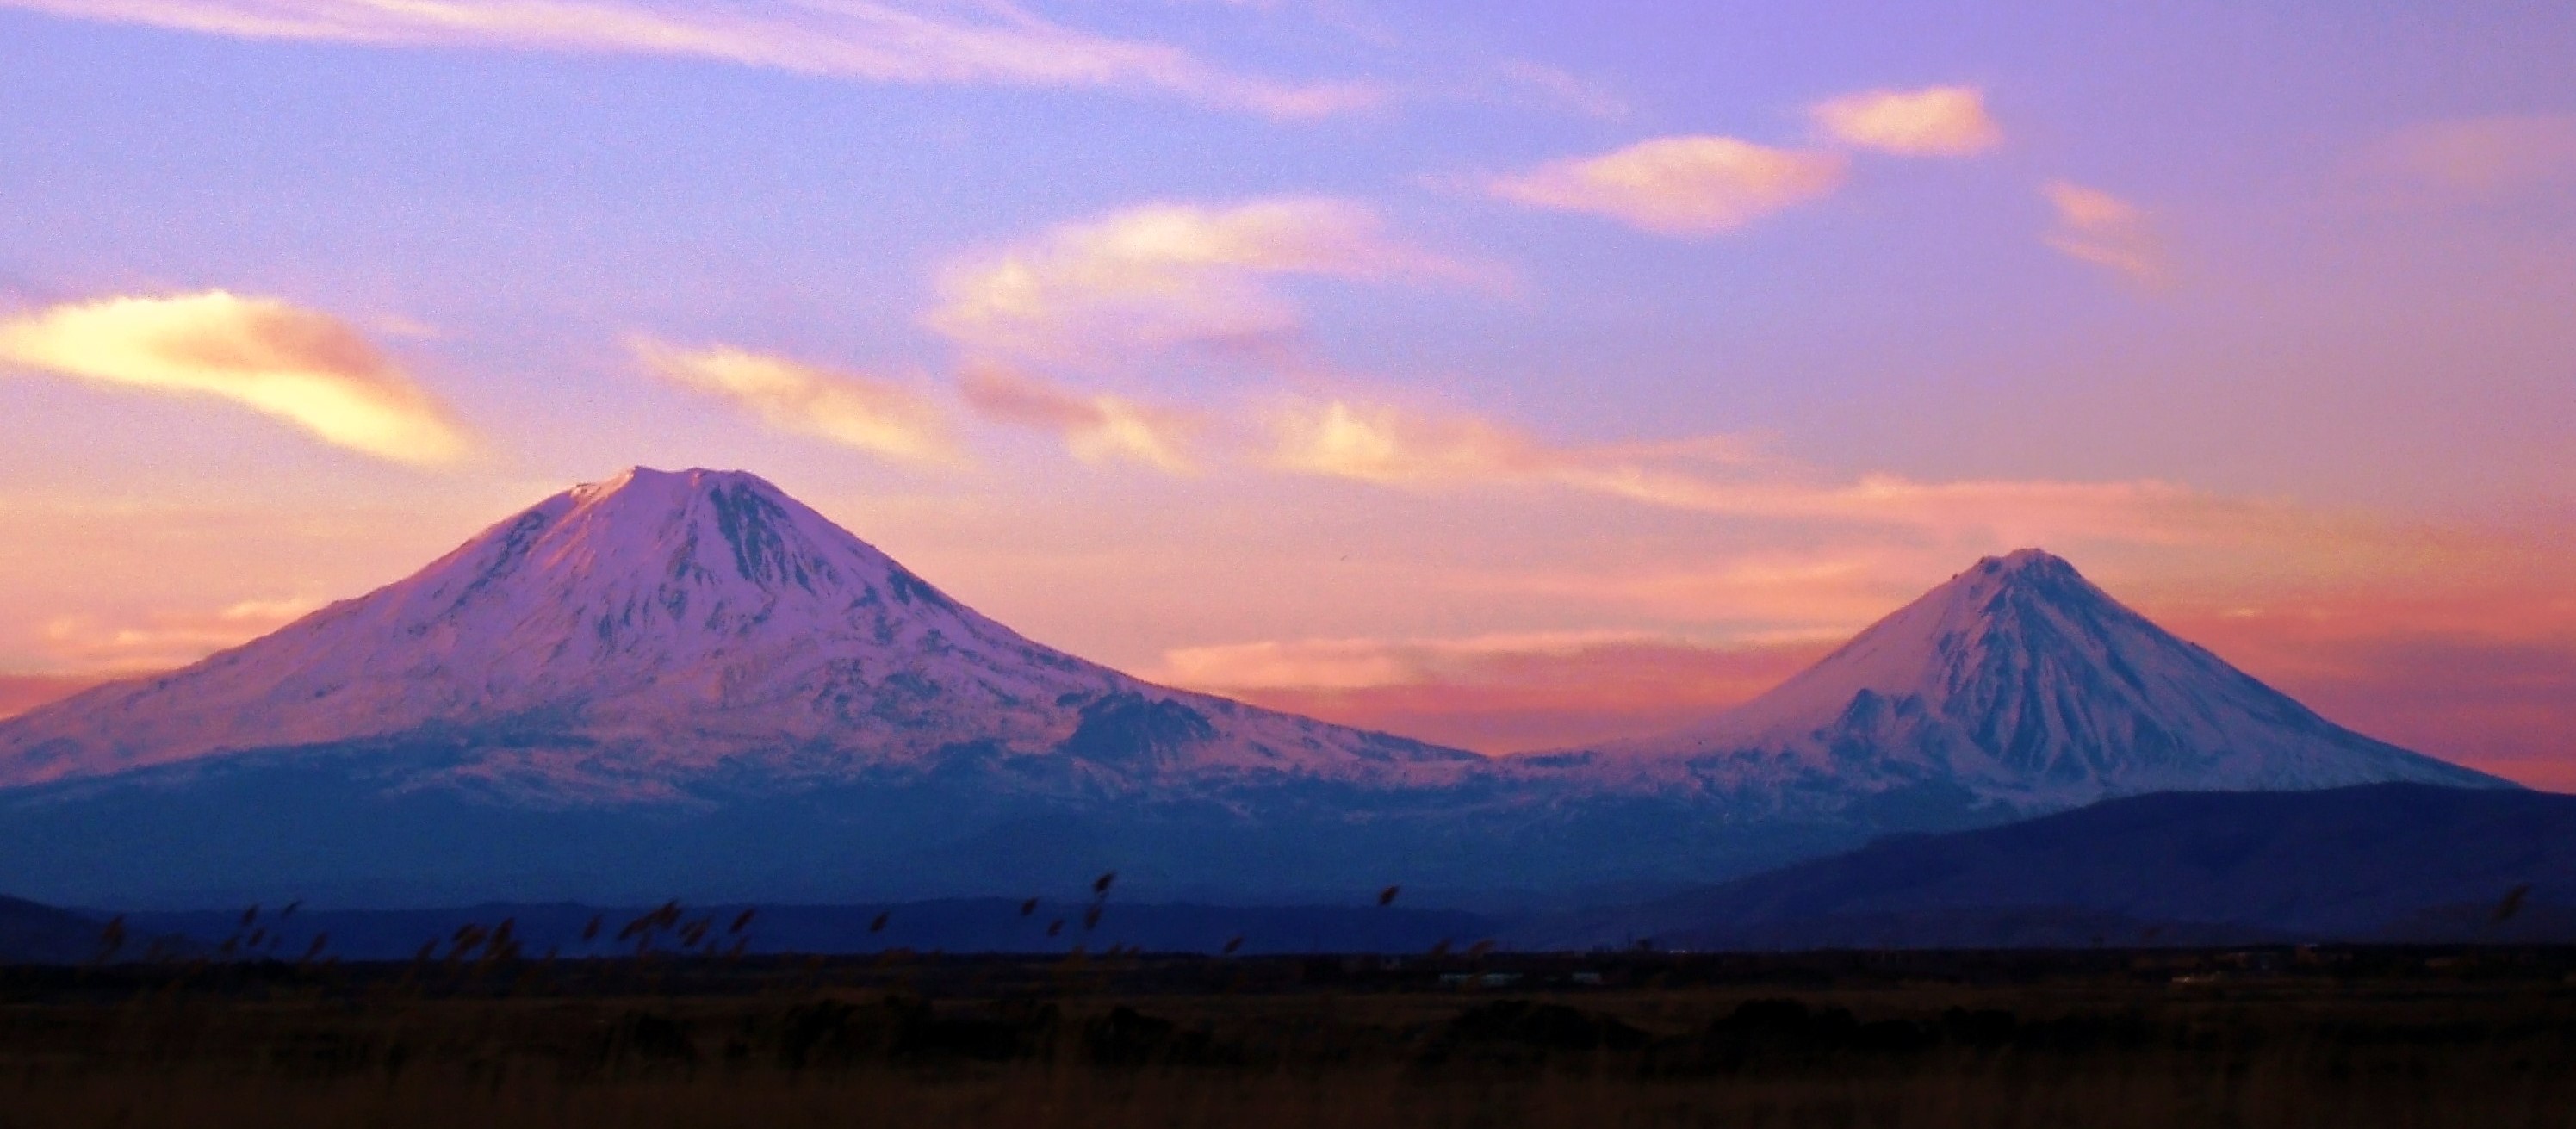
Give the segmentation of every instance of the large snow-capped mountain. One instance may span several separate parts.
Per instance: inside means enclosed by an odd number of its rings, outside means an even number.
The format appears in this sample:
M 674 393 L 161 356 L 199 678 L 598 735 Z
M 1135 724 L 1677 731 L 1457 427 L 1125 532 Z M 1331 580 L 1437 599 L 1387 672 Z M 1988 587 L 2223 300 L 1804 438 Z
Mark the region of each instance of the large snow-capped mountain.
M 1712 881 L 1853 846 L 1887 831 L 1963 829 L 2153 789 L 2312 788 L 2363 782 L 2501 783 L 2343 731 L 2121 607 L 2056 559 L 2033 551 L 1981 563 L 1766 696 L 1673 738 L 1557 754 L 1490 759 L 1154 685 L 1031 642 L 968 608 L 764 481 L 742 473 L 637 471 L 549 498 L 405 579 L 172 674 L 104 687 L 0 723 L 0 890 L 66 904 L 149 906 L 300 897 L 345 905 L 457 904 L 486 899 L 840 901 L 1049 891 L 1117 868 L 1124 888 L 1227 901 L 1357 897 L 1380 888 L 1578 898 Z
M 1663 787 L 1684 779 L 1718 790 L 1795 797 L 1831 806 L 1874 797 L 1950 794 L 1965 802 L 2025 812 L 2058 810 L 2112 797 L 2164 791 L 2310 790 L 2391 781 L 2483 788 L 2506 782 L 2345 730 L 2117 602 L 2056 556 L 2030 549 L 1983 561 L 1868 628 L 1828 657 L 1754 700 L 1674 734 L 1605 746 L 1597 762 L 1614 775 Z
M 1154 686 L 1034 643 L 944 595 L 882 553 L 757 477 L 740 472 L 636 470 L 559 494 L 487 530 L 413 576 L 172 674 L 100 688 L 0 726 L 0 787 L 95 776 L 252 751 L 447 734 L 474 737 L 465 756 L 412 782 L 467 785 L 544 803 L 669 800 L 719 782 L 727 791 L 928 768 L 953 749 L 1052 759 L 1039 775 L 1061 784 L 1117 789 L 1175 776 L 1244 772 L 1388 783 L 1430 779 L 1478 757 Z

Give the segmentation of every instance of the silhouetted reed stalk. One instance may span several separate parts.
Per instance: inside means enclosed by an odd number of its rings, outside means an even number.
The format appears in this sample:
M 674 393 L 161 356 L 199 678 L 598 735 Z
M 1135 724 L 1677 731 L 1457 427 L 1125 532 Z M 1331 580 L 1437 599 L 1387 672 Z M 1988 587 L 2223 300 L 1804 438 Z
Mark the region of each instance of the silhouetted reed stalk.
M 952 963 L 896 945 L 865 961 L 745 962 L 757 915 L 658 906 L 626 923 L 609 955 L 529 961 L 520 921 L 468 922 L 424 945 L 410 962 L 345 969 L 318 932 L 292 964 L 276 957 L 301 904 L 242 913 L 222 943 L 173 953 L 157 938 L 135 962 L 131 925 L 108 921 L 80 986 L 131 975 L 134 987 L 93 1012 L 65 1004 L 65 1031 L 43 1050 L 89 1056 L 74 1070 L 25 1066 L 28 1037 L 1 1025 L 0 1124 L 248 1125 L 832 1125 L 862 1108 L 876 1123 L 1017 1126 L 1521 1125 L 2034 1126 L 2300 1125 L 2533 1126 L 2563 1124 L 2576 1084 L 2576 1006 L 2550 977 L 2513 990 L 2476 988 L 2477 952 L 2424 961 L 2457 979 L 2437 993 L 2411 980 L 2379 996 L 2310 968 L 2309 979 L 2187 989 L 2126 976 L 2083 985 L 1979 990 L 1873 971 L 1816 1007 L 1662 982 L 1684 963 L 1640 964 L 1641 987 L 1583 996 L 1466 983 L 1467 999 L 1430 988 L 1438 970 L 1515 967 L 1489 940 L 1433 945 L 1401 991 L 1289 990 L 1303 964 L 1236 957 L 1246 940 L 1236 935 L 1194 989 L 1131 999 L 1110 994 L 1148 966 L 1138 945 L 1093 946 L 1115 873 L 1094 882 L 1079 939 L 1059 956 L 1016 968 L 976 964 L 963 999 L 931 1000 L 929 989 L 959 983 Z M 2528 889 L 2512 890 L 2488 914 L 2499 929 L 2521 914 Z M 1991 1023 L 1959 1007 L 2001 1000 L 2030 1010 Z M 1033 931 L 1038 900 L 1001 910 Z M 1854 957 L 1861 969 L 1903 968 L 1897 955 Z M 543 992 L 562 1002 L 541 1009 L 510 1003 Z M 596 916 L 581 933 L 587 951 L 607 929 Z

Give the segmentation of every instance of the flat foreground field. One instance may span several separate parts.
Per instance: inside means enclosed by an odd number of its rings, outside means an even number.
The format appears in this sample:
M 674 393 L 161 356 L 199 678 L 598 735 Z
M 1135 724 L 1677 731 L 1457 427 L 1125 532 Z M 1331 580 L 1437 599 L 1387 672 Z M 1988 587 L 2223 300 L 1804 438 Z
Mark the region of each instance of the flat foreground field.
M 2281 950 L 2241 952 L 1699 956 L 1208 959 L 1121 955 L 1046 961 L 957 957 L 539 962 L 487 958 L 388 965 L 213 964 L 0 969 L 0 1126 L 1022 1126 L 1760 1126 L 1777 1127 L 2576 1126 L 2576 953 L 2559 950 Z

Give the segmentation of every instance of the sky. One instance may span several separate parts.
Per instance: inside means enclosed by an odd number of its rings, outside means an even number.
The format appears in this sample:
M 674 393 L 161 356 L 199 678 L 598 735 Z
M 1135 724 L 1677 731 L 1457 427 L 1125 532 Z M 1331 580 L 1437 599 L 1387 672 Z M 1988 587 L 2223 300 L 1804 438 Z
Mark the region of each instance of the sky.
M 2179 3 L 2115 12 L 2094 4 L 1348 3 L 1335 0 L 0 0 L 0 564 L 0 715 L 98 678 L 182 664 L 404 575 L 525 504 L 634 465 L 752 469 L 982 610 L 1040 641 L 1156 679 L 1496 753 L 1655 732 L 1743 700 L 1985 554 L 2043 545 L 2168 627 L 2365 732 L 2544 787 L 2576 781 L 2576 101 L 2576 9 L 2563 4 Z

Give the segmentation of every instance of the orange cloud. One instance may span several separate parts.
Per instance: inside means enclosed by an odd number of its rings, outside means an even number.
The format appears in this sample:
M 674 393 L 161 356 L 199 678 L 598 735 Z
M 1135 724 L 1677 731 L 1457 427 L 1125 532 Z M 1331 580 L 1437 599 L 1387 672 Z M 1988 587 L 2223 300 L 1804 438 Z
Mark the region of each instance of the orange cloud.
M 286 421 L 329 443 L 385 459 L 423 465 L 448 464 L 465 454 L 469 443 L 445 410 L 352 328 L 331 316 L 278 301 L 211 291 L 177 298 L 129 297 L 60 305 L 0 323 L 0 361 L 100 383 L 167 393 L 223 398 Z
M 734 402 L 776 428 L 820 438 L 898 462 L 922 465 L 950 465 L 960 460 L 946 415 L 924 393 L 900 383 L 831 370 L 727 346 L 682 351 L 640 338 L 632 346 L 647 369 L 669 383 Z
M 1499 178 L 1487 187 L 1497 197 L 1529 207 L 1603 215 L 1649 232 L 1678 236 L 1702 236 L 1733 230 L 1761 217 L 1833 192 L 1844 182 L 1848 162 L 1839 154 L 1776 149 L 1722 136 L 1678 136 L 1649 140 L 1601 156 L 1555 161 L 1526 174 Z
M 2171 271 L 2163 245 L 2141 208 L 2106 192 L 2058 180 L 2043 185 L 2042 193 L 2055 210 L 2056 224 L 2045 240 L 2048 246 L 2078 260 L 2113 270 L 2142 284 L 2160 286 L 2171 282 Z
M 1081 395 L 999 367 L 977 366 L 960 375 L 960 391 L 971 408 L 986 419 L 1048 431 L 1061 436 L 1077 459 L 1093 463 L 1123 459 L 1173 473 L 1187 473 L 1195 467 L 1188 451 L 1201 429 L 1201 421 L 1192 414 L 1145 405 L 1109 394 Z
M 1665 732 L 1755 696 L 1824 654 L 1831 644 L 1812 642 L 1721 648 L 1633 633 L 1587 632 L 1489 636 L 1463 640 L 1314 640 L 1190 648 L 1170 651 L 1152 677 L 1174 684 L 1233 696 L 1265 706 L 1489 753 L 1559 748 Z
M 1908 91 L 1875 90 L 1853 94 L 1821 102 L 1810 108 L 1810 116 L 1827 136 L 1843 144 L 1907 156 L 1966 156 L 1990 150 L 2003 143 L 2002 130 L 1986 111 L 1981 91 L 1974 87 L 1954 86 Z
M 1153 90 L 1283 118 L 1312 118 L 1360 109 L 1383 101 L 1386 91 L 1368 83 L 1286 83 L 1230 72 L 1173 46 L 1092 35 L 1048 21 L 1007 0 L 985 0 L 969 5 L 891 0 L 702 4 L 647 0 L 455 0 L 425 3 L 390 0 L 0 0 L 6 6 L 75 18 L 154 26 L 251 39 L 336 42 L 378 46 L 464 46 L 690 57 L 809 75 L 879 82 Z
M 1278 413 L 1273 420 L 1276 442 L 1271 465 L 1287 471 L 1389 484 L 1533 477 L 1565 465 L 1567 457 L 1514 430 L 1472 417 L 1430 418 L 1383 407 L 1361 406 L 1337 400 L 1318 405 L 1303 405 Z
M 1255 345 L 1292 335 L 1300 325 L 1297 311 L 1262 282 L 1270 276 L 1311 276 L 1370 281 L 1413 277 L 1472 283 L 1484 277 L 1480 270 L 1410 246 L 1390 236 L 1373 210 L 1355 202 L 1325 198 L 1278 198 L 1222 207 L 1164 203 L 1146 205 L 1054 229 L 1033 242 L 952 264 L 939 278 L 940 303 L 924 321 L 977 356 L 1020 356 L 1040 360 L 1129 359 L 1136 350 L 1189 345 Z
M 2399 131 L 2379 145 L 2377 157 L 2382 164 L 2423 185 L 2454 196 L 2484 198 L 2502 197 L 2552 187 L 2576 187 L 2576 115 L 2491 117 L 2419 124 Z

